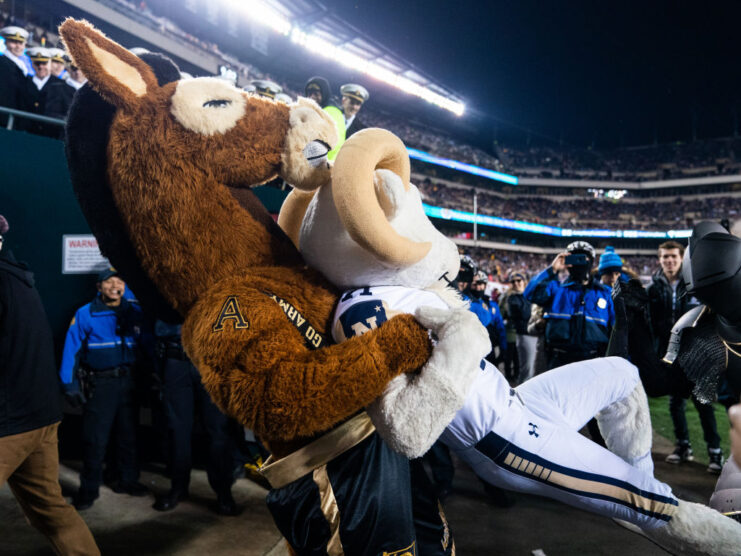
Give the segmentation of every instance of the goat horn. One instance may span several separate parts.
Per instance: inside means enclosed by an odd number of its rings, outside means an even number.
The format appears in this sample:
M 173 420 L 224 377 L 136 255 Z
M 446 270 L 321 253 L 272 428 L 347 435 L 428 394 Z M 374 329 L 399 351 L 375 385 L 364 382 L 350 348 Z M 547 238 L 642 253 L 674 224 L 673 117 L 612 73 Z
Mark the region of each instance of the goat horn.
M 332 190 L 334 202 L 343 225 L 353 240 L 380 260 L 395 266 L 409 266 L 423 259 L 431 248 L 431 244 L 416 242 L 402 236 L 391 227 L 379 202 L 374 185 L 374 170 L 387 168 L 399 176 L 407 189 L 409 188 L 410 166 L 408 155 L 402 141 L 390 132 L 382 129 L 370 128 L 356 133 L 344 143 L 337 156 L 332 172 Z
M 279 226 L 288 236 L 296 247 L 299 248 L 299 242 L 301 226 L 308 207 L 316 192 L 316 191 L 305 192 L 300 190 L 294 189 L 289 194 L 284 201 L 281 207 L 278 217 L 277 222 Z

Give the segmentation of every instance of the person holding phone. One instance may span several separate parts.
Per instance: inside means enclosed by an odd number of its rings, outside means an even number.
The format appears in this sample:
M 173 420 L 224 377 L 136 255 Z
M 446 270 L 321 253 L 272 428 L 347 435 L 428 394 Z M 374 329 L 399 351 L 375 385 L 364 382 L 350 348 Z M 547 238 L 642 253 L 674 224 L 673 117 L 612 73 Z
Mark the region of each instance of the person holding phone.
M 551 369 L 570 363 L 604 355 L 614 320 L 614 310 L 610 288 L 601 283 L 592 276 L 591 272 L 595 259 L 595 251 L 592 245 L 584 241 L 576 241 L 567 246 L 566 251 L 558 254 L 550 266 L 532 279 L 523 293 L 525 299 L 543 307 L 546 324 L 545 333 L 547 368 Z M 558 273 L 564 269 L 568 270 L 568 278 L 562 283 L 558 281 Z

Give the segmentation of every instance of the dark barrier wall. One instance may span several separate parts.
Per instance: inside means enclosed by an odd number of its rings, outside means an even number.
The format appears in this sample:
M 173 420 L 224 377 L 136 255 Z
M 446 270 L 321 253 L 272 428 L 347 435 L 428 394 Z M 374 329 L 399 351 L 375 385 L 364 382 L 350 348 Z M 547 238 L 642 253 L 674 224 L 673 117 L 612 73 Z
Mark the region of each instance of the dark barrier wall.
M 10 131 L 0 128 L 0 211 L 8 220 L 11 230 L 6 234 L 3 249 L 11 249 L 18 260 L 26 262 L 35 274 L 37 287 L 44 302 L 53 331 L 58 356 L 61 352 L 67 327 L 76 309 L 93 298 L 96 292 L 94 274 L 62 274 L 63 235 L 91 233 L 79 208 L 71 186 L 62 142 L 17 131 Z M 272 213 L 278 211 L 286 193 L 272 188 L 264 187 L 254 190 Z
M 44 302 L 54 335 L 58 354 L 61 350 L 67 327 L 76 309 L 91 299 L 95 293 L 95 276 L 90 274 L 62 274 L 62 256 L 63 234 L 91 234 L 72 191 L 62 142 L 21 132 L 0 129 L 0 212 L 8 221 L 11 230 L 6 234 L 3 249 L 11 249 L 18 260 L 26 262 L 34 273 L 37 287 Z

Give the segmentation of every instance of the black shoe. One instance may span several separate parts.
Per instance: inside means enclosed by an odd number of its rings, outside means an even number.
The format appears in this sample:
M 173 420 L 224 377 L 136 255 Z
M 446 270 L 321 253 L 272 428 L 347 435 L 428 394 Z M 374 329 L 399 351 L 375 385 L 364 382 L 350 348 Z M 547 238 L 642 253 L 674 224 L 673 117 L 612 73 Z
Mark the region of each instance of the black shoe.
M 230 492 L 218 495 L 217 500 L 213 508 L 217 514 L 225 516 L 234 516 L 238 515 L 239 511 L 235 502 Z
M 145 496 L 149 493 L 149 489 L 144 485 L 135 481 L 120 481 L 112 486 L 113 491 L 120 494 L 122 493 L 137 497 Z
M 179 502 L 188 498 L 188 492 L 183 490 L 171 490 L 166 494 L 158 498 L 152 506 L 156 511 L 169 511 L 175 508 Z
M 694 459 L 693 452 L 689 444 L 683 443 L 678 443 L 673 453 L 668 455 L 665 459 L 666 462 L 673 464 L 677 464 L 688 461 L 693 461 Z
M 722 470 L 724 462 L 724 459 L 722 451 L 720 448 L 712 449 L 708 448 L 709 464 L 707 470 L 709 473 L 720 474 Z
M 80 490 L 73 498 L 73 505 L 78 511 L 82 511 L 88 509 L 93 506 L 94 502 L 100 495 L 96 492 L 84 491 Z

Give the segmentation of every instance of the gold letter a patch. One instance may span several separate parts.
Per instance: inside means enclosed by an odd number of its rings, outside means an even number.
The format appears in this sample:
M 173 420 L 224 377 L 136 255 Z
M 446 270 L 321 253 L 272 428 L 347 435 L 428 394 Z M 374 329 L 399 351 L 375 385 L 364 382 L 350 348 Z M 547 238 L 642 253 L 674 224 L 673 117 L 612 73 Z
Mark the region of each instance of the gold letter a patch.
M 237 298 L 237 296 L 228 296 L 223 305 L 217 319 L 212 328 L 213 332 L 218 332 L 224 330 L 224 322 L 228 320 L 234 320 L 234 329 L 245 329 L 249 328 L 249 323 L 243 316 L 240 310 Z

